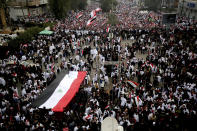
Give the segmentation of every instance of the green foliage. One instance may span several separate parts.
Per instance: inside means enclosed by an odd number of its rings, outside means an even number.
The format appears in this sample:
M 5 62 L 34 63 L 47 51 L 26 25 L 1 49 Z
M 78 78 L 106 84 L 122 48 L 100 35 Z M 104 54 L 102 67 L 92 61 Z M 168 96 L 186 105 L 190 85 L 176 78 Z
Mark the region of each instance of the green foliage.
M 27 28 L 33 27 L 37 26 L 41 28 L 50 27 L 52 30 L 53 26 L 57 23 L 45 22 L 47 23 L 38 23 L 32 22 L 28 22 L 24 24 L 24 27 Z
M 73 0 L 75 1 L 71 0 L 71 9 L 74 10 L 84 10 L 87 5 L 87 0 Z
M 34 22 L 26 22 L 24 25 L 25 29 L 26 28 L 37 26 L 39 26 L 41 25 Z
M 49 5 L 51 10 L 54 14 L 56 17 L 57 18 L 61 18 L 65 17 L 67 13 L 70 9 L 71 6 L 70 1 L 71 0 L 65 0 L 67 1 L 63 0 L 49 0 Z
M 55 17 L 60 19 L 65 17 L 69 11 L 74 10 L 81 10 L 85 9 L 85 8 L 87 4 L 87 0 L 49 0 L 49 5 L 51 10 L 55 16 Z
M 119 23 L 118 19 L 116 15 L 112 13 L 111 12 L 108 16 L 108 22 L 106 22 L 112 26 L 114 26 Z
M 50 27 L 51 29 L 56 25 L 56 21 L 55 23 L 47 22 L 48 23 L 43 23 L 41 27 L 46 28 L 46 27 Z
M 145 6 L 147 10 L 156 11 L 161 9 L 161 0 L 145 0 Z
M 112 8 L 111 5 L 110 1 L 106 0 L 101 0 L 101 7 L 104 12 L 109 12 L 111 9 Z
M 87 5 L 87 0 L 76 0 L 79 1 L 78 8 L 80 10 L 84 10 Z
M 52 30 L 53 26 L 57 23 L 46 22 L 48 23 L 39 24 L 35 23 L 29 23 L 29 28 L 24 32 L 19 34 L 19 36 L 12 40 L 11 39 L 8 43 L 8 46 L 13 49 L 17 49 L 20 45 L 20 44 L 24 44 L 29 42 L 32 41 L 33 37 L 36 36 L 36 35 L 47 27 L 50 27 Z
M 116 0 L 100 0 L 101 7 L 104 12 L 109 12 L 109 11 L 114 9 L 117 4 L 118 4 Z
M 0 8 L 5 8 L 6 2 L 6 0 L 0 0 Z
M 19 35 L 19 36 L 14 39 L 12 39 L 12 40 L 8 42 L 8 46 L 12 49 L 16 49 L 21 46 L 20 45 L 20 44 L 24 44 L 29 42 L 32 41 L 33 37 L 38 34 L 38 33 L 44 29 L 45 28 L 36 27 L 32 27 L 28 29 L 24 32 L 20 34 Z

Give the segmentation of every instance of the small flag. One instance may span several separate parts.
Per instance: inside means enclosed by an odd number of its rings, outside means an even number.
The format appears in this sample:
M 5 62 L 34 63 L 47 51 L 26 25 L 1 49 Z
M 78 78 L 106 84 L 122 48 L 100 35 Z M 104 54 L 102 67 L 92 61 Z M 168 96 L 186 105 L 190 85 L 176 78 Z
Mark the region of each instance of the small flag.
M 157 67 L 151 63 L 150 64 L 151 70 L 154 71 Z
M 101 8 L 97 8 L 96 7 L 95 12 L 98 12 L 102 10 Z
M 94 16 L 94 17 L 88 20 L 87 25 L 88 26 L 92 24 L 96 18 L 96 16 Z
M 108 105 L 104 108 L 107 109 L 111 106 Z
M 139 97 L 138 95 L 136 98 L 135 96 L 135 100 L 137 107 L 138 107 L 142 105 L 142 101 Z
M 107 26 L 106 32 L 109 32 L 110 30 L 109 26 L 108 28 Z
M 17 77 L 17 74 L 15 73 L 13 73 L 12 76 Z
M 144 87 L 140 87 L 140 90 L 144 91 L 146 89 Z
M 88 120 L 92 117 L 91 116 L 90 114 L 86 116 L 85 119 Z
M 76 18 L 78 19 L 84 14 L 81 12 L 78 14 L 77 14 Z
M 51 66 L 51 71 L 54 72 L 55 65 L 54 62 Z
M 139 84 L 133 81 L 128 80 L 127 82 L 132 86 L 135 88 L 138 86 L 139 86 Z
M 91 18 L 92 18 L 96 16 L 96 11 L 94 9 L 92 12 L 91 10 L 90 17 Z
M 148 62 L 149 64 L 149 61 L 148 61 L 146 62 L 142 65 L 142 67 L 149 66 Z
M 154 67 L 154 66 L 151 62 L 150 66 L 152 70 Z

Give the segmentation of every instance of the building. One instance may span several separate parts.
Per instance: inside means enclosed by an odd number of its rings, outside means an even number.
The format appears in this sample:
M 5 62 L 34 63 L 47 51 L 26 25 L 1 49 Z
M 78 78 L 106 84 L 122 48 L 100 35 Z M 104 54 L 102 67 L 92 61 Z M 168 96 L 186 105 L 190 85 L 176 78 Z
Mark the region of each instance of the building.
M 161 0 L 161 7 L 174 8 L 178 8 L 178 1 L 180 0 Z
M 179 1 L 178 12 L 179 16 L 184 16 L 191 19 L 196 20 L 197 20 L 197 0 L 181 0 Z
M 11 18 L 15 20 L 19 17 L 27 16 L 31 16 L 42 15 L 42 14 L 47 12 L 48 0 L 12 0 L 7 3 L 9 11 L 10 18 Z
M 141 6 L 142 0 L 133 0 L 133 3 L 138 6 Z

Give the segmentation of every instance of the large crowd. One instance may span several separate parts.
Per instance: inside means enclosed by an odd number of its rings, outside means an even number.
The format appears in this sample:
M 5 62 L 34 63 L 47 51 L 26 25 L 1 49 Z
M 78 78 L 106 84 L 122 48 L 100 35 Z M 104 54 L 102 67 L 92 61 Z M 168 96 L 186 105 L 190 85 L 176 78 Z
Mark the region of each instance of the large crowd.
M 0 130 L 38 130 L 57 131 L 65 129 L 72 131 L 101 130 L 102 121 L 108 116 L 113 117 L 117 120 L 119 125 L 123 126 L 124 130 L 128 131 L 139 130 L 184 130 L 189 131 L 195 129 L 195 123 L 197 120 L 197 100 L 196 96 L 197 90 L 196 86 L 197 78 L 197 42 L 196 31 L 197 25 L 195 22 L 182 17 L 178 18 L 176 24 L 167 28 L 160 23 L 159 15 L 153 12 L 145 13 L 141 13 L 135 8 L 131 8 L 133 4 L 124 1 L 119 4 L 114 12 L 117 16 L 120 24 L 110 30 L 110 32 L 106 32 L 107 18 L 105 13 L 98 13 L 97 18 L 91 26 L 86 27 L 86 21 L 88 21 L 90 10 L 97 8 L 93 6 L 82 12 L 84 14 L 80 19 L 76 19 L 78 12 L 72 12 L 65 20 L 57 21 L 53 35 L 37 35 L 34 40 L 27 44 L 21 44 L 19 51 L 11 52 L 7 52 L 8 59 L 1 60 L 0 71 Z M 87 75 L 79 91 L 68 106 L 63 113 L 55 113 L 50 110 L 42 109 L 32 106 L 33 101 L 40 95 L 62 70 L 87 71 Z M 105 65 L 105 61 L 121 61 L 121 64 L 113 65 L 108 69 Z M 40 21 L 45 21 L 50 18 L 35 18 L 31 17 L 31 21 Z M 128 83 L 128 80 L 134 81 L 139 84 L 135 88 Z M 135 54 L 145 55 L 147 58 L 140 58 Z M 106 89 L 111 84 L 111 88 L 108 92 Z M 125 46 L 121 43 L 127 39 Z M 96 73 L 91 72 L 96 70 Z

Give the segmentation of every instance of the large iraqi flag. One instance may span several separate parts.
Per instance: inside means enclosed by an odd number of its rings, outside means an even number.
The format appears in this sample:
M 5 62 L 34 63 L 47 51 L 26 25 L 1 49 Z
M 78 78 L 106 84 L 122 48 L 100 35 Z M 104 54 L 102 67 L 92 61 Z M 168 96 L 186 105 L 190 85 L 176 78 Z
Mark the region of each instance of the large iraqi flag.
M 68 75 L 67 73 L 60 82 L 56 89 L 54 91 L 48 99 L 43 103 L 39 106 L 39 108 L 43 108 L 50 109 L 55 112 L 63 112 L 63 110 L 69 103 L 78 91 L 80 87 L 80 85 L 84 79 L 86 75 L 86 72 L 84 71 L 70 71 Z

